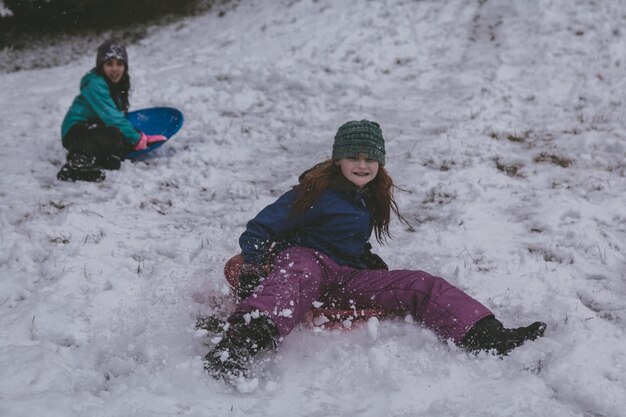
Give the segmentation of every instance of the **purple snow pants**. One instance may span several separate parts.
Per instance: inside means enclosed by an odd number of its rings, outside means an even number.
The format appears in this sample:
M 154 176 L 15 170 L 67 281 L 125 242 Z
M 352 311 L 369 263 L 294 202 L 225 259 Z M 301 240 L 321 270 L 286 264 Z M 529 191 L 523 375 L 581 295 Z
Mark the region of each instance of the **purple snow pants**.
M 399 270 L 392 271 L 380 270 L 360 270 L 336 264 L 331 258 L 315 250 L 304 247 L 291 247 L 278 254 L 271 272 L 251 296 L 241 302 L 232 316 L 231 320 L 256 310 L 269 316 L 276 325 L 281 336 L 285 337 L 302 321 L 315 302 L 323 302 L 325 308 L 351 308 L 355 305 L 357 309 L 382 308 L 392 313 L 410 313 L 414 318 L 434 331 L 441 337 L 458 343 L 472 326 L 481 319 L 494 314 L 489 309 L 443 279 L 421 271 Z

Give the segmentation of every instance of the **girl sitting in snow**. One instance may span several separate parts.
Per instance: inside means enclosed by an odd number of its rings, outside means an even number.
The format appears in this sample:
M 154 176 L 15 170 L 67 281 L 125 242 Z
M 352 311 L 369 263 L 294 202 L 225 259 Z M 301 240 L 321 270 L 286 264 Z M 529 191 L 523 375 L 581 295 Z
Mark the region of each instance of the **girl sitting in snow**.
M 68 150 L 67 161 L 57 175 L 58 179 L 66 181 L 102 181 L 105 177 L 103 169 L 115 170 L 120 168 L 120 162 L 131 150 L 142 150 L 154 143 L 166 140 L 162 135 L 147 135 L 136 130 L 125 117 L 129 106 L 128 94 L 130 87 L 130 78 L 128 72 L 128 56 L 125 46 L 115 39 L 105 41 L 99 46 L 96 59 L 96 66 L 80 80 L 80 94 L 76 96 L 63 121 L 61 130 L 62 144 Z
M 382 259 L 371 253 L 368 241 L 373 230 L 378 242 L 382 243 L 389 235 L 390 215 L 392 211 L 402 220 L 392 193 L 393 181 L 384 168 L 385 156 L 384 138 L 378 123 L 363 120 L 349 122 L 341 126 L 335 136 L 331 160 L 320 163 L 301 175 L 299 184 L 264 209 L 248 223 L 240 241 L 244 263 L 239 274 L 238 296 L 242 300 L 228 320 L 230 325 L 221 341 L 204 357 L 204 367 L 213 377 L 230 382 L 248 376 L 252 357 L 261 351 L 273 348 L 301 322 L 314 303 L 322 302 L 335 308 L 382 309 L 395 313 L 409 313 L 444 339 L 450 339 L 469 352 L 490 351 L 503 355 L 527 341 L 543 335 L 547 324 L 538 321 L 526 327 L 506 329 L 489 309 L 443 279 L 422 271 L 402 270 L 389 271 Z M 271 264 L 271 269 L 267 277 L 262 267 Z

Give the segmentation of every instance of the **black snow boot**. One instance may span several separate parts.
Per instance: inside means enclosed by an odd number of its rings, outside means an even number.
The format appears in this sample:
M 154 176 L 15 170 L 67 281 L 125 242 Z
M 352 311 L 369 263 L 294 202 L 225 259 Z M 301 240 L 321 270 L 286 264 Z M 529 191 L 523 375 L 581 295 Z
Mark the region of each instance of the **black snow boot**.
M 102 169 L 96 166 L 96 158 L 85 154 L 72 152 L 68 155 L 67 162 L 57 174 L 57 179 L 64 181 L 80 181 L 99 182 L 105 180 L 105 175 Z
M 118 156 L 114 155 L 109 155 L 105 157 L 97 158 L 96 165 L 106 170 L 119 170 L 121 166 L 121 160 Z
M 486 317 L 475 324 L 464 337 L 460 346 L 473 353 L 495 350 L 498 355 L 506 355 L 511 351 L 525 342 L 534 340 L 543 335 L 547 326 L 544 322 L 536 322 L 526 327 L 511 329 L 504 328 L 503 324 L 493 317 Z
M 258 353 L 265 350 L 276 348 L 279 335 L 277 328 L 267 316 L 262 316 L 251 320 L 248 324 L 243 320 L 230 325 L 223 338 L 203 359 L 205 370 L 216 379 L 222 379 L 231 386 L 241 377 L 246 378 L 250 376 L 250 370 L 252 363 L 252 358 Z

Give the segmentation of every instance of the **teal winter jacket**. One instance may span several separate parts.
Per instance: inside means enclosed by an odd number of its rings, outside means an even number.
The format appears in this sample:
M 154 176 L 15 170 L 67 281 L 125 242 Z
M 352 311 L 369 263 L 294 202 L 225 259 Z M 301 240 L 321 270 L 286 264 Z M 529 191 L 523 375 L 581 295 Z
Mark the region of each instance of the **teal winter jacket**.
M 105 79 L 93 70 L 84 75 L 81 80 L 80 85 L 80 94 L 76 96 L 63 121 L 61 129 L 61 137 L 63 138 L 74 125 L 85 122 L 98 122 L 102 123 L 106 126 L 110 126 L 118 128 L 130 145 L 135 145 L 140 138 L 140 133 L 138 133 L 126 118 L 123 112 L 116 104 L 110 94 L 108 85 Z

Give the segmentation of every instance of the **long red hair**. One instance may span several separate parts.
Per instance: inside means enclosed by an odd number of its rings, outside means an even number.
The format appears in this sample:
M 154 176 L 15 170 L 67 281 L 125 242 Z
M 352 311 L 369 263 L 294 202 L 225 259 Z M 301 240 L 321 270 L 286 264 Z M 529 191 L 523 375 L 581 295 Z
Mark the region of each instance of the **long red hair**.
M 393 196 L 394 183 L 392 179 L 385 169 L 383 165 L 379 165 L 378 173 L 374 180 L 366 185 L 369 192 L 368 203 L 368 208 L 372 214 L 373 224 L 376 240 L 381 244 L 385 242 L 387 237 L 391 237 L 389 230 L 390 216 L 392 211 L 402 221 L 407 222 L 400 214 Z M 303 212 L 315 204 L 322 193 L 338 176 L 342 176 L 340 168 L 331 160 L 327 160 L 306 171 L 300 178 L 300 184 L 296 187 L 299 192 L 291 208 L 291 215 L 295 215 Z

